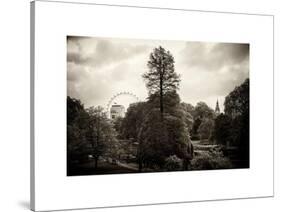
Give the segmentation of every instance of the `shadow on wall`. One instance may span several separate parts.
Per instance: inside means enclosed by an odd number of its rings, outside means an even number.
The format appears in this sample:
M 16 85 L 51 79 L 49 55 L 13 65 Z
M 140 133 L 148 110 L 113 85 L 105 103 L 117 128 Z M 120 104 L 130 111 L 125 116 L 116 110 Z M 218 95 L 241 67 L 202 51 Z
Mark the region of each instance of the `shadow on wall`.
M 21 208 L 30 210 L 30 202 L 28 201 L 21 201 L 19 202 L 18 203 L 18 204 Z

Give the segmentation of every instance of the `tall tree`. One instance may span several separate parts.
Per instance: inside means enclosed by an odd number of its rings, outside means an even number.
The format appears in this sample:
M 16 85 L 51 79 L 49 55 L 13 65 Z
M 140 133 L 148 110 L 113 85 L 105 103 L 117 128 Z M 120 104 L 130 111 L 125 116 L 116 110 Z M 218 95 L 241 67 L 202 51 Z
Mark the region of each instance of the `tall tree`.
M 108 121 L 106 115 L 106 114 L 101 107 L 91 107 L 87 109 L 89 116 L 89 117 L 87 133 L 87 139 L 91 147 L 90 153 L 92 154 L 95 160 L 95 162 L 94 167 L 97 168 L 99 157 L 106 154 L 104 153 L 110 152 L 110 147 L 114 146 L 114 144 L 116 140 L 116 133 L 114 129 L 113 124 Z
M 84 108 L 83 104 L 81 104 L 80 100 L 75 99 L 68 96 L 67 99 L 67 171 L 68 175 L 71 174 L 73 165 L 75 161 L 80 161 L 87 157 L 87 152 L 86 154 L 85 148 L 87 145 L 86 135 L 85 134 L 87 126 L 88 115 Z
M 183 161 L 183 168 L 188 169 L 190 161 L 193 157 L 193 147 L 189 135 L 189 130 L 193 120 L 191 116 L 180 103 L 180 98 L 176 92 L 169 92 L 164 96 L 165 106 L 165 112 L 162 119 L 159 115 L 159 110 L 155 106 L 156 98 L 150 98 L 146 105 L 146 110 L 141 116 L 141 120 L 137 138 L 139 143 L 138 154 L 139 169 L 141 172 L 143 164 L 146 167 L 163 167 L 165 163 L 166 158 L 175 155 Z
M 178 89 L 180 80 L 180 76 L 175 72 L 174 67 L 174 58 L 170 52 L 165 50 L 163 47 L 159 46 L 159 47 L 154 49 L 150 55 L 149 60 L 147 64 L 149 71 L 142 75 L 146 83 L 146 87 L 147 87 L 149 91 L 149 95 L 154 95 L 159 96 L 159 102 L 161 117 L 163 120 L 164 106 L 164 95 L 168 92 L 174 91 Z
M 133 139 L 134 142 L 138 141 L 137 140 L 138 131 L 143 121 L 143 119 L 145 115 L 148 111 L 147 105 L 149 105 L 145 102 L 139 102 L 131 104 L 130 104 L 129 108 L 128 108 L 124 118 L 123 119 L 121 126 L 121 134 L 122 138 L 129 139 Z
M 80 100 L 67 96 L 67 125 L 71 125 L 72 124 L 76 121 L 79 116 L 79 115 L 83 110 L 84 112 L 84 107 L 81 103 Z
M 250 82 L 248 77 L 240 86 L 235 87 L 235 89 L 231 92 L 229 94 L 225 99 L 224 105 L 225 107 L 224 111 L 226 112 L 224 113 L 234 118 L 244 114 L 249 113 L 249 86 Z
M 239 158 L 244 162 L 240 164 L 243 167 L 249 167 L 249 139 L 249 107 L 250 101 L 249 96 L 250 82 L 248 77 L 243 83 L 235 88 L 225 99 L 225 114 L 232 118 L 232 127 L 231 131 L 232 143 L 237 146 L 238 146 L 239 150 Z

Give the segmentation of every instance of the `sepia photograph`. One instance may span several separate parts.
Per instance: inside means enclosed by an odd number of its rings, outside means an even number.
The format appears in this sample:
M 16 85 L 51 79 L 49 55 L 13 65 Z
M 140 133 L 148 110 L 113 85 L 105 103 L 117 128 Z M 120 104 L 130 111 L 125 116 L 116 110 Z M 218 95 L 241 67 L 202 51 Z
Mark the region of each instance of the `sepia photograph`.
M 67 94 L 66 98 L 67 118 L 67 176 L 142 173 L 181 171 L 240 169 L 250 168 L 250 138 L 249 133 L 250 125 L 249 116 L 250 92 L 249 63 L 250 45 L 246 43 L 234 43 L 174 40 L 160 40 L 75 36 L 66 36 L 67 48 Z

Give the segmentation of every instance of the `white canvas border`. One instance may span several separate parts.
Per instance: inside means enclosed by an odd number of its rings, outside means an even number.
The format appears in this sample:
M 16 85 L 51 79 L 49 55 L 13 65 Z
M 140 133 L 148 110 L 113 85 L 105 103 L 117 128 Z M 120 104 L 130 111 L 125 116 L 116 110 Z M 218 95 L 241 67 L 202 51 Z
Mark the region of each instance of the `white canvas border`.
M 190 11 L 154 9 L 131 7 L 115 7 L 103 5 L 71 4 L 57 2 L 35 1 L 35 41 L 34 54 L 36 59 L 34 66 L 35 93 L 34 142 L 35 163 L 33 167 L 34 181 L 32 191 L 35 197 L 33 210 L 52 210 L 114 206 L 194 201 L 269 196 L 273 196 L 273 66 L 273 17 L 241 14 L 209 13 Z M 182 172 L 170 173 L 137 174 L 97 176 L 66 177 L 66 40 L 66 35 L 98 36 L 128 38 L 175 40 L 192 40 L 222 42 L 237 42 L 250 43 L 250 47 L 251 135 L 251 169 Z M 149 20 L 165 20 L 158 29 L 153 29 Z M 175 24 L 169 30 L 165 29 L 166 22 Z M 94 28 L 89 28 L 89 24 L 93 24 Z M 184 22 L 188 27 L 181 27 Z M 266 142 L 267 146 L 261 143 Z

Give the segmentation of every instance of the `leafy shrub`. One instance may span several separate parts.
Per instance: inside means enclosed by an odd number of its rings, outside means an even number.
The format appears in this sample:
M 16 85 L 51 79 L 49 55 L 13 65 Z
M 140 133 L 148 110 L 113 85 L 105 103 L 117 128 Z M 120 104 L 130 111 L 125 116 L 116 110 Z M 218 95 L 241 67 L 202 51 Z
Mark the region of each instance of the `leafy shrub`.
M 224 156 L 221 148 L 216 148 L 218 147 L 211 149 L 208 151 L 204 151 L 202 152 L 191 161 L 191 169 L 194 170 L 203 170 L 222 169 L 226 169 L 231 168 L 233 167 L 231 162 L 228 158 Z
M 165 169 L 167 169 L 169 171 L 174 171 L 181 170 L 182 168 L 182 160 L 175 155 L 172 155 L 165 159 Z
M 198 129 L 198 134 L 199 132 L 200 138 L 201 140 L 205 139 L 209 139 L 212 133 L 212 131 L 214 127 L 214 123 L 213 119 L 205 118 L 201 123 Z

